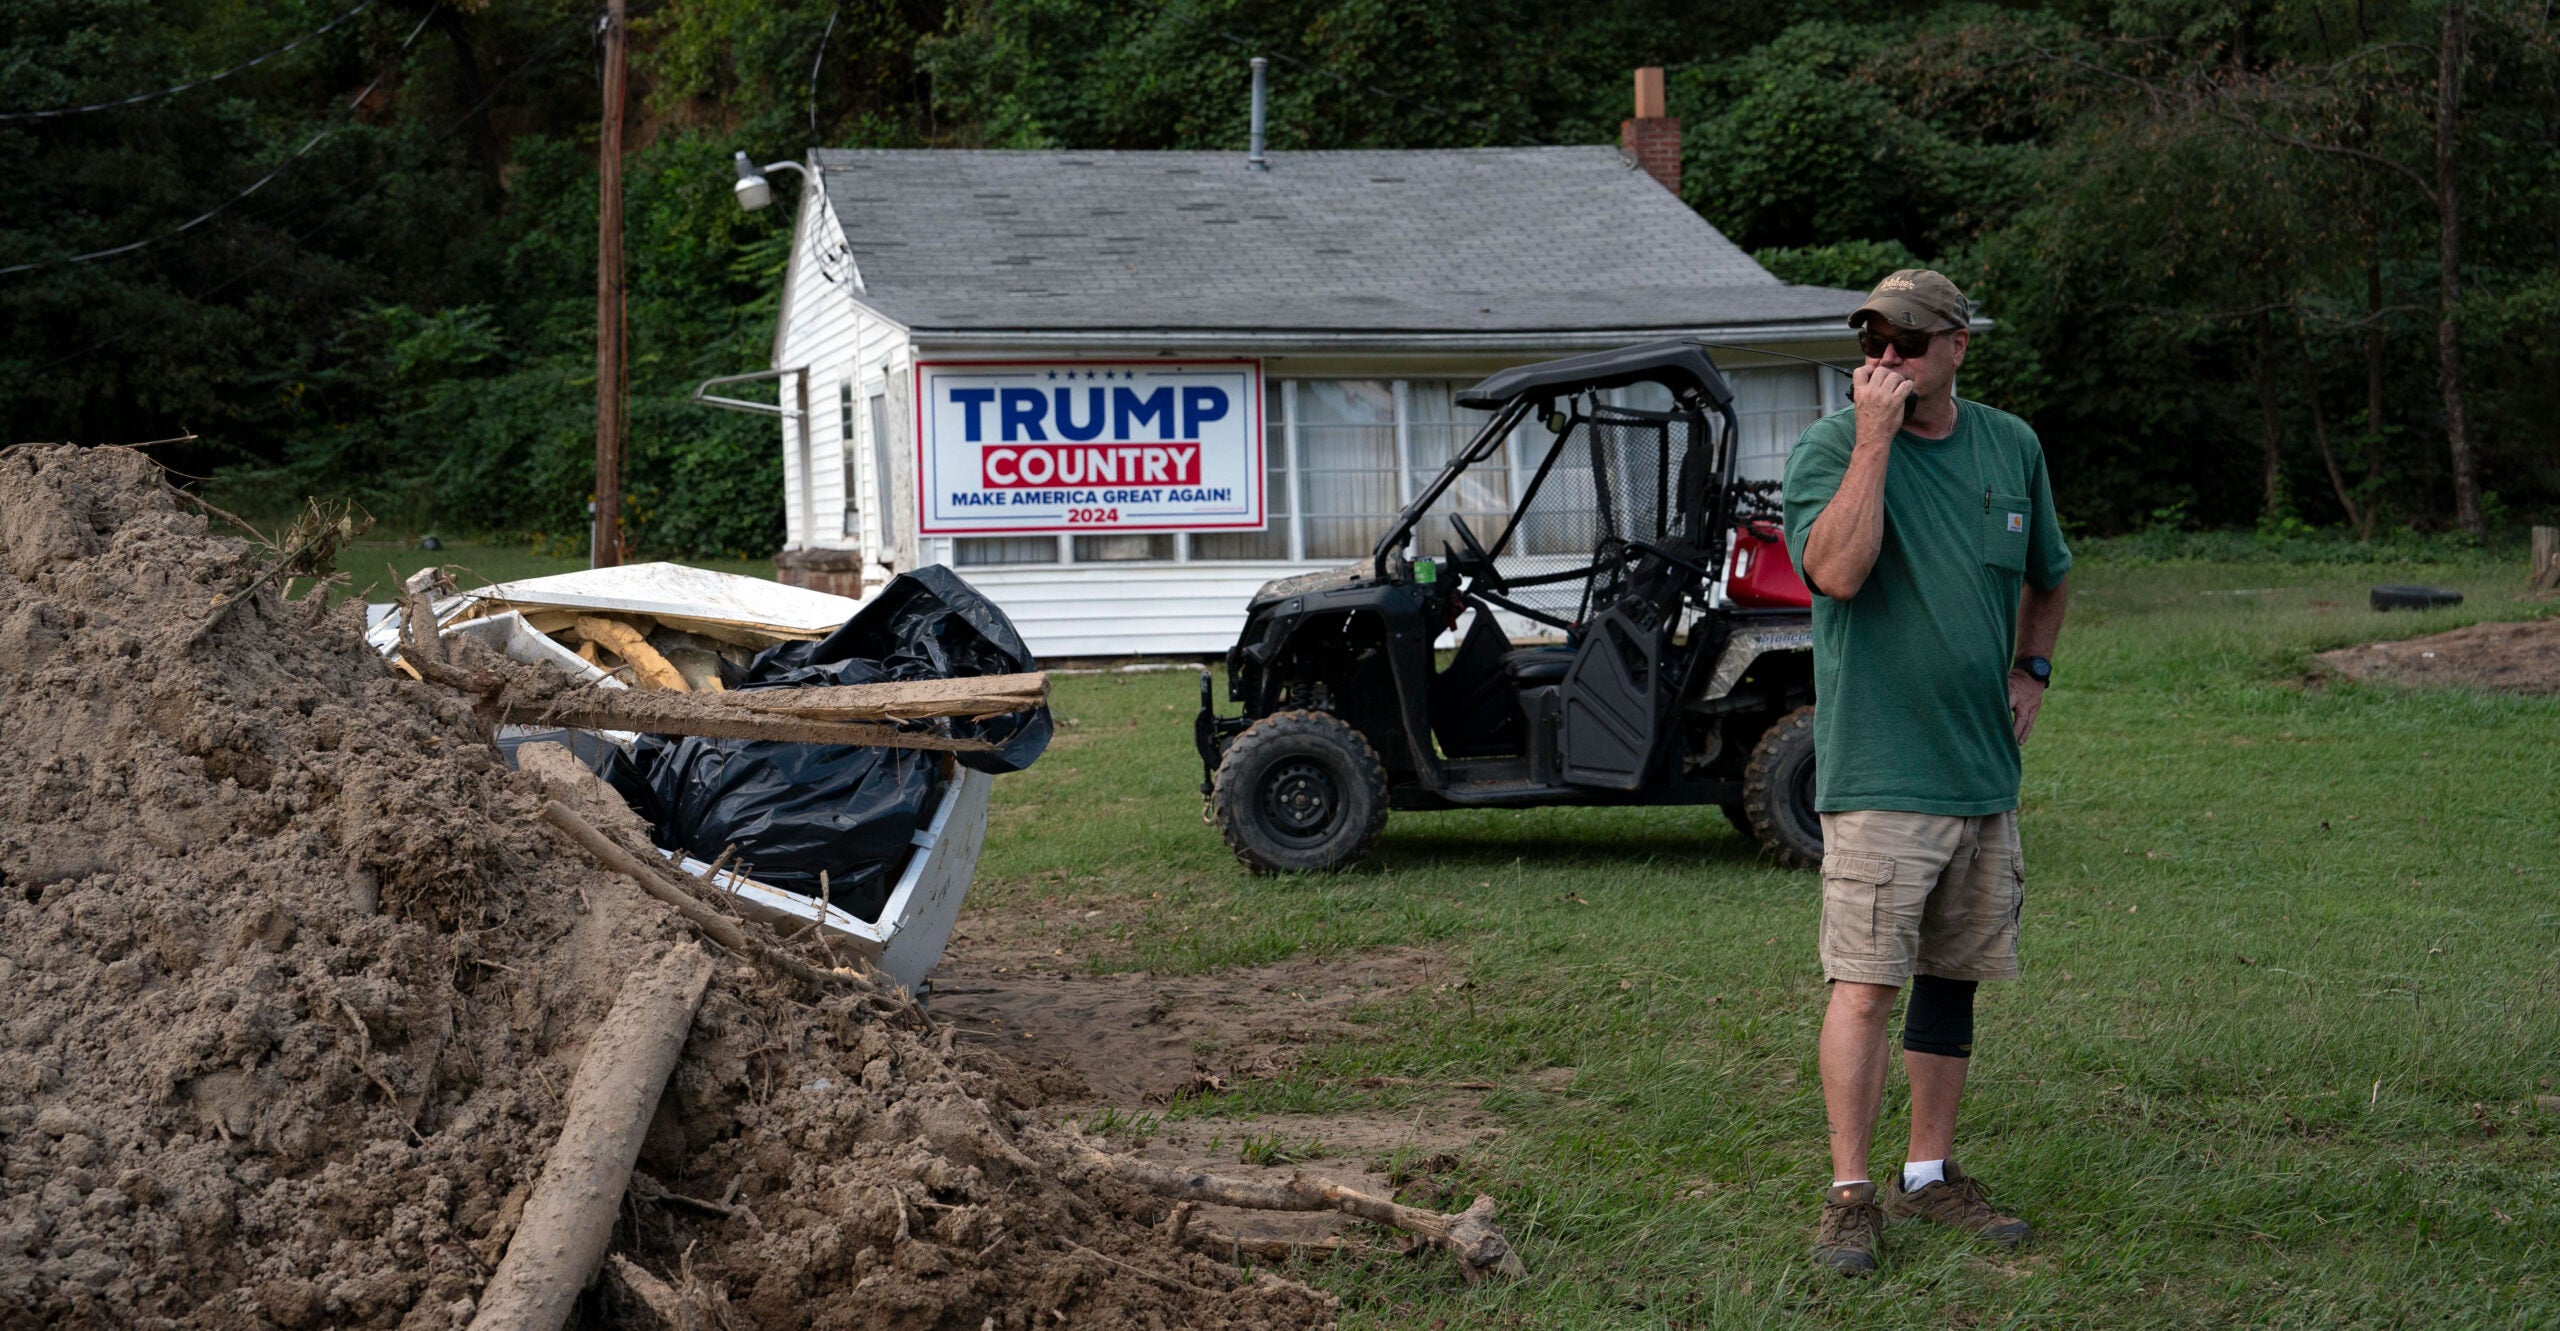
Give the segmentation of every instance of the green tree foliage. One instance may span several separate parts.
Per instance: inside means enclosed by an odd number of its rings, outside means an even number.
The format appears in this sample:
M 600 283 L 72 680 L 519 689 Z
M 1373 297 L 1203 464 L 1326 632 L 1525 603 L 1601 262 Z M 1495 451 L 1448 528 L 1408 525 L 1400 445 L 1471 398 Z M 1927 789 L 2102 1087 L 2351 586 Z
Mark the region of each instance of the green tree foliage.
M 2513 0 L 2159 0 L 1934 5 L 1857 18 L 1805 5 L 1304 0 L 638 0 L 626 200 L 632 352 L 628 528 L 644 550 L 760 554 L 780 541 L 779 454 L 771 421 L 694 408 L 683 395 L 699 378 L 766 365 L 791 208 L 744 215 L 730 201 L 728 155 L 797 156 L 806 146 L 1242 148 L 1247 55 L 1270 56 L 1274 149 L 1611 143 L 1636 65 L 1663 64 L 1684 134 L 1684 197 L 1786 280 L 1857 289 L 1900 266 L 1935 265 L 1964 283 L 1999 326 L 1974 344 L 1965 390 L 2028 415 L 2044 434 L 2074 519 L 2101 531 L 2189 523 L 2442 527 L 2457 516 L 2446 409 L 2465 401 L 2484 514 L 2545 515 L 2560 498 L 2560 367 L 2549 329 L 2560 309 L 2560 58 L 2548 9 Z M 0 268 L 167 236 L 127 256 L 0 276 L 0 420 L 11 439 L 151 440 L 195 430 L 172 463 L 222 475 L 234 499 L 343 492 L 404 521 L 579 542 L 592 472 L 596 65 L 587 3 L 381 0 L 293 52 L 189 93 L 90 115 L 0 121 Z M 222 69 L 339 18 L 355 0 L 22 0 L 0 8 L 0 113 L 144 92 Z M 2449 151 L 2461 247 L 2447 303 L 2437 149 Z M 2463 20 L 2451 118 L 2438 109 L 2448 2 Z M 199 226 L 167 233 L 276 173 Z

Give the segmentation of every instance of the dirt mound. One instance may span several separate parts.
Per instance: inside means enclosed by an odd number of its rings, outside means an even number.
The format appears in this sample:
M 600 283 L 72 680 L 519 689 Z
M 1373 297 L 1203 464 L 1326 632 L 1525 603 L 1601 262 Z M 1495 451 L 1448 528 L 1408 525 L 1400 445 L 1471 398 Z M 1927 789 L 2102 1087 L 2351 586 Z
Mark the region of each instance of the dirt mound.
M 2375 643 L 2321 653 L 2315 658 L 2322 671 L 2332 677 L 2419 687 L 2468 687 L 2532 695 L 2560 694 L 2560 617 L 2530 622 L 2481 623 L 2437 634 L 2391 642 Z
M 138 453 L 25 446 L 0 455 L 0 1264 L 0 1326 L 462 1327 L 505 1246 L 559 1123 L 586 1040 L 628 974 L 692 934 L 673 912 L 552 833 L 534 780 L 496 762 L 461 697 L 397 677 L 361 643 L 360 609 L 251 590 L 265 552 L 209 532 Z M 1330 1322 L 1327 1300 L 1283 1281 L 1242 1286 L 1219 1264 L 1166 1247 L 1145 1228 L 1157 1203 L 1081 1171 L 1005 1090 L 1030 1080 L 911 1016 L 889 1020 L 857 996 L 820 994 L 725 956 L 644 1146 L 609 1265 L 637 1264 L 580 1305 L 583 1326 L 661 1326 L 634 1289 L 675 1290 L 727 1327 L 1026 1327 L 1060 1310 L 1075 1326 L 1302 1326 Z

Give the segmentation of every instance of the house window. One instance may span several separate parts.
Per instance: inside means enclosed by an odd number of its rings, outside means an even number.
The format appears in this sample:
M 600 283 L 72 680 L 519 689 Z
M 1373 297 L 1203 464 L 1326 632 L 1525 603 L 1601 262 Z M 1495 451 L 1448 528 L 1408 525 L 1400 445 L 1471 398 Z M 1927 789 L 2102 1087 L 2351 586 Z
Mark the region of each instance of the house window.
M 1196 561 L 1233 560 L 1286 561 L 1289 556 L 1288 533 L 1292 508 L 1288 472 L 1287 423 L 1285 417 L 1286 395 L 1279 381 L 1266 381 L 1264 442 L 1266 470 L 1265 501 L 1268 523 L 1263 531 L 1194 533 L 1190 539 L 1190 558 Z
M 1452 514 L 1463 521 L 1479 542 L 1489 545 L 1498 536 L 1510 515 L 1513 477 L 1507 454 L 1501 453 L 1467 470 L 1432 506 L 1413 531 L 1412 544 L 1417 553 L 1433 555 L 1466 549 L 1451 521 Z M 1455 397 L 1470 381 L 1416 380 L 1407 383 L 1405 401 L 1410 417 L 1406 430 L 1411 493 L 1418 496 L 1432 484 L 1454 456 L 1472 442 L 1492 414 L 1457 406 Z
M 876 555 L 883 558 L 891 546 L 888 516 L 893 508 L 885 394 L 872 394 L 867 397 L 867 412 L 873 468 L 873 483 L 876 488 L 874 512 L 882 516 L 878 526 L 881 549 Z
M 953 540 L 953 558 L 955 565 L 964 567 L 1027 564 L 1054 564 L 1059 562 L 1059 541 L 1055 536 L 1036 535 L 1013 537 L 960 537 Z
M 1735 406 L 1740 435 L 1737 463 L 1738 478 L 1755 481 L 1782 480 L 1786 459 L 1803 431 L 1827 412 L 1821 400 L 1821 385 L 1837 373 L 1807 366 L 1737 369 L 1727 373 L 1736 394 Z
M 1169 533 L 1117 533 L 1079 536 L 1073 537 L 1073 555 L 1076 563 L 1144 561 L 1168 561 L 1174 559 L 1175 545 L 1173 535 Z
M 1304 514 L 1305 557 L 1311 560 L 1345 561 L 1366 555 L 1403 506 L 1404 494 L 1398 458 L 1394 386 L 1387 380 L 1300 380 L 1295 398 L 1298 415 L 1294 423 L 1299 465 L 1298 497 Z
M 839 383 L 839 454 L 842 478 L 842 513 L 841 536 L 858 537 L 860 533 L 858 454 L 856 440 L 852 383 L 848 380 Z

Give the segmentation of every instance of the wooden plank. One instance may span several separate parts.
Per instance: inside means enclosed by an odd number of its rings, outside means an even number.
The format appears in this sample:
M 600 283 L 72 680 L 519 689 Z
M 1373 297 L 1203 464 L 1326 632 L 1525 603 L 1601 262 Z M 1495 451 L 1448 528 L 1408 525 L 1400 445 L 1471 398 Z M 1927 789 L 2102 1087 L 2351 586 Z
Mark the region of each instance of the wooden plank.
M 800 689 L 749 690 L 735 695 L 741 704 L 759 712 L 811 720 L 842 721 L 902 721 L 948 717 L 978 719 L 1028 710 L 1046 704 L 1048 693 L 1046 673 L 1036 672 L 1009 675 L 911 681 Z
M 923 731 L 903 731 L 891 725 L 806 719 L 763 712 L 735 704 L 744 694 L 682 694 L 634 690 L 583 690 L 543 704 L 509 708 L 503 718 L 513 724 L 635 731 L 646 733 L 964 752 L 991 751 L 995 746 L 981 740 L 955 738 Z

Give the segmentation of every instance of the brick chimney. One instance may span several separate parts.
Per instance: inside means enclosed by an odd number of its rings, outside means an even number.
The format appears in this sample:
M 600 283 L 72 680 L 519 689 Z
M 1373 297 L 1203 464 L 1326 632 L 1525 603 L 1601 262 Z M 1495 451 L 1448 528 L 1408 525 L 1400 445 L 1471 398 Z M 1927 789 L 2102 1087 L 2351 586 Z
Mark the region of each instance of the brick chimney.
M 1645 67 L 1634 71 L 1634 117 L 1621 123 L 1621 148 L 1635 163 L 1675 195 L 1679 195 L 1681 174 L 1680 121 L 1666 115 L 1663 68 Z

